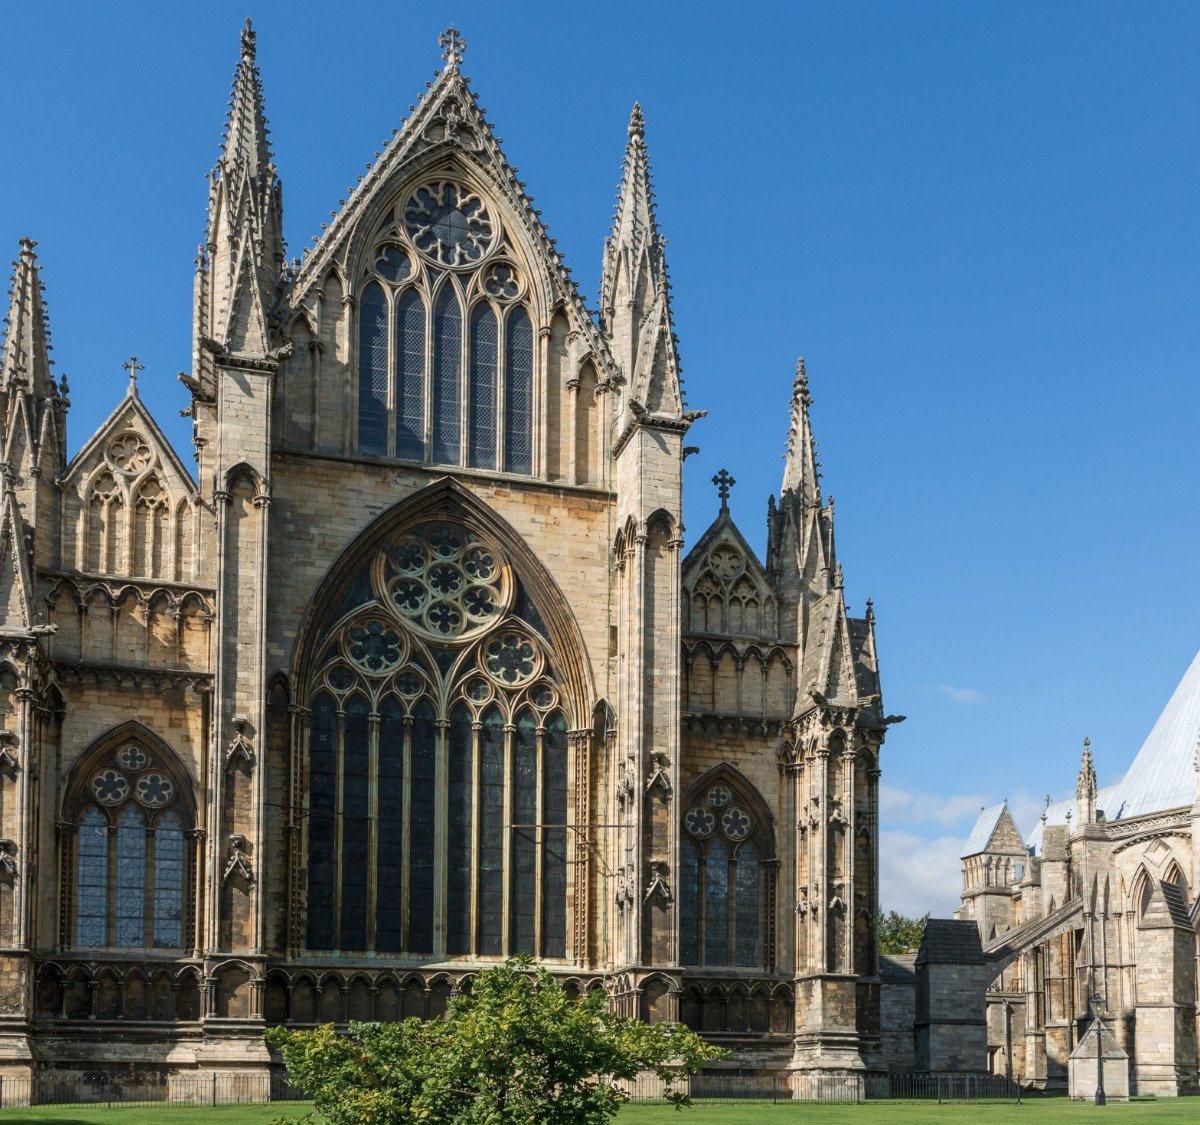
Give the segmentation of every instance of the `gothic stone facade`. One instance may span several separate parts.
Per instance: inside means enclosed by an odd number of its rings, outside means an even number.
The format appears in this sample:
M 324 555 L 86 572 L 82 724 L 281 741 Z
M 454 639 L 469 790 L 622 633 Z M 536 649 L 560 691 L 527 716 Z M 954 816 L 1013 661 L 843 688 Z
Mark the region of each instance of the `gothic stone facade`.
M 51 376 L 45 296 L 32 241 L 20 245 L 2 360 L 0 763 L 0 1072 L 114 1070 L 160 1081 L 203 1070 L 267 1073 L 264 1026 L 438 1015 L 472 972 L 516 952 L 532 953 L 577 991 L 603 987 L 619 1011 L 686 1022 L 741 1050 L 742 1066 L 845 1070 L 876 1064 L 880 1049 L 876 939 L 878 757 L 886 726 L 878 684 L 873 617 L 848 617 L 833 540 L 833 504 L 820 496 L 803 368 L 793 388 L 787 466 L 779 500 L 771 499 L 765 566 L 736 529 L 727 505 L 684 558 L 680 484 L 688 429 L 701 414 L 685 408 L 640 108 L 631 117 L 615 221 L 604 249 L 600 312 L 590 313 L 461 72 L 462 38 L 447 32 L 440 73 L 303 259 L 284 258 L 281 186 L 268 144 L 253 30 L 246 26 L 195 275 L 193 368 L 182 376 L 194 429 L 194 478 L 138 398 L 136 360 L 124 400 L 72 459 L 67 457 L 68 387 Z
M 1089 744 L 1085 743 L 1074 800 L 1050 804 L 1030 837 L 1023 838 L 1005 804 L 983 811 L 964 852 L 962 906 L 956 917 L 976 923 L 985 967 L 974 1004 L 964 1005 L 974 1019 L 986 1015 L 986 1064 L 997 1073 L 1011 1072 L 1038 1088 L 1066 1090 L 1070 1055 L 1091 1026 L 1093 996 L 1104 999 L 1106 1024 L 1129 1059 L 1131 1091 L 1136 1094 L 1176 1095 L 1198 1093 L 1197 1015 L 1200 908 L 1194 894 L 1200 880 L 1200 790 L 1195 746 L 1200 723 L 1200 656 L 1193 663 L 1121 782 L 1100 789 Z M 954 972 L 979 974 L 962 962 Z

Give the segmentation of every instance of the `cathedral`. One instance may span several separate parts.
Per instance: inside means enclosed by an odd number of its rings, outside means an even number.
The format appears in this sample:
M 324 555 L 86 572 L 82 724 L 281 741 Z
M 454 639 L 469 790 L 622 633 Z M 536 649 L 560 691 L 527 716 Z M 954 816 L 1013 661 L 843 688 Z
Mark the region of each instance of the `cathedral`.
M 849 617 L 835 548 L 833 501 L 821 495 L 803 363 L 792 386 L 784 479 L 767 506 L 768 546 L 760 561 L 734 522 L 722 471 L 714 520 L 685 554 L 680 500 L 689 429 L 704 414 L 684 402 L 668 278 L 640 107 L 630 117 L 614 221 L 603 247 L 599 309 L 589 310 L 461 70 L 465 41 L 452 28 L 441 37 L 443 68 L 302 258 L 285 255 L 281 182 L 270 146 L 253 28 L 246 24 L 194 273 L 192 369 L 180 375 L 194 454 L 174 450 L 138 395 L 136 359 L 122 398 L 96 434 L 68 445 L 69 389 L 50 364 L 49 297 L 31 240 L 20 243 L 0 364 L 0 613 L 0 1075 L 114 1075 L 168 1087 L 193 1074 L 270 1075 L 264 1027 L 438 1016 L 481 967 L 530 953 L 576 994 L 604 988 L 614 1009 L 653 1021 L 678 1019 L 734 1050 L 737 1067 L 804 1079 L 879 1067 L 882 1045 L 876 937 L 880 750 L 889 722 L 881 703 L 873 612 Z M 1043 848 L 1067 848 L 1064 830 L 1047 827 Z M 1055 919 L 1067 908 L 1066 883 L 1047 908 Z
M 957 917 L 978 927 L 983 990 L 976 1001 L 980 1056 L 994 1072 L 1021 1075 L 1023 1081 L 1045 1090 L 1066 1090 L 1071 1054 L 1079 1049 L 1097 1009 L 1128 1063 L 1132 1093 L 1162 1095 L 1198 1094 L 1197 993 L 1200 915 L 1200 777 L 1196 743 L 1200 727 L 1200 659 L 1197 655 L 1121 781 L 1100 789 L 1089 741 L 1085 740 L 1074 800 L 1051 802 L 1030 834 L 1023 837 L 1005 803 L 983 810 L 964 848 L 962 905 Z

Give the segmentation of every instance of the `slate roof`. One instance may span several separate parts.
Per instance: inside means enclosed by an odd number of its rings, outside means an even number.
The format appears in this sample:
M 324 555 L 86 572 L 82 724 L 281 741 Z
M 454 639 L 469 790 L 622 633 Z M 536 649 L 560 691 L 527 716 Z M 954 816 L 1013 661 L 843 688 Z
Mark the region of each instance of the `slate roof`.
M 974 920 L 931 919 L 927 920 L 922 942 L 917 957 L 917 964 L 939 963 L 966 964 L 982 963 L 984 959 L 978 925 Z
M 982 810 L 976 823 L 966 841 L 960 858 L 965 858 L 985 851 L 999 824 L 1006 807 L 1006 802 L 1001 803 Z

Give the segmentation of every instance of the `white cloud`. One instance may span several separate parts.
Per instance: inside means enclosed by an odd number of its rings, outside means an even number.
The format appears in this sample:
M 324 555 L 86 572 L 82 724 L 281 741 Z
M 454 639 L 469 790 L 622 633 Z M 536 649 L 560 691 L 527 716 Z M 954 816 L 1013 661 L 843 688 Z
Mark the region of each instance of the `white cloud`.
M 966 704 L 973 704 L 981 702 L 984 697 L 983 693 L 977 689 L 944 684 L 938 686 L 937 690 L 942 694 L 958 702 Z
M 894 910 L 910 916 L 919 916 L 929 912 L 936 917 L 951 917 L 960 902 L 961 871 L 959 858 L 965 838 L 948 836 L 927 840 L 907 831 L 884 829 L 880 835 L 880 901 L 883 911 Z
M 946 796 L 904 789 L 880 783 L 880 819 L 883 824 L 898 823 L 909 825 L 931 823 L 946 829 L 962 825 L 970 827 L 982 807 L 996 802 L 977 794 Z

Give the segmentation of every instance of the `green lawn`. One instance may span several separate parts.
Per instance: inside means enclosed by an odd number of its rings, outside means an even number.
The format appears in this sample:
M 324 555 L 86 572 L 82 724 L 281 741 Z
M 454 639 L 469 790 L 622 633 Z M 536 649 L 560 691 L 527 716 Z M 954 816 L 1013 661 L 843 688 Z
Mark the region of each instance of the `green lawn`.
M 762 1125 L 789 1125 L 793 1123 L 858 1122 L 862 1125 L 958 1125 L 963 1122 L 972 1125 L 1035 1125 L 1083 1122 L 1145 1122 L 1149 1125 L 1194 1125 L 1200 1118 L 1200 1098 L 1114 1104 L 1102 1109 L 1072 1103 L 1062 1098 L 1034 1099 L 1015 1105 L 942 1105 L 926 1103 L 869 1103 L 865 1105 L 798 1104 L 698 1105 L 678 1113 L 669 1107 L 639 1104 L 627 1107 L 620 1115 L 619 1125 Z M 151 1107 L 39 1108 L 0 1110 L 0 1121 L 40 1122 L 46 1125 L 268 1125 L 273 1119 L 296 1119 L 309 1111 L 307 1104 L 278 1102 L 268 1105 L 209 1107 L 159 1105 Z

